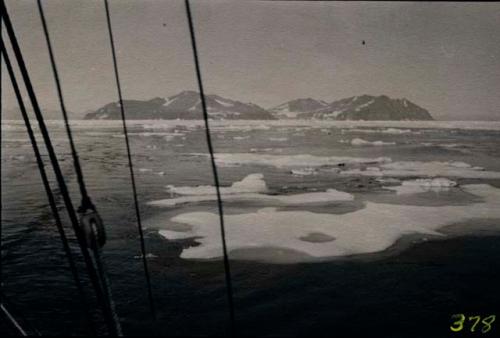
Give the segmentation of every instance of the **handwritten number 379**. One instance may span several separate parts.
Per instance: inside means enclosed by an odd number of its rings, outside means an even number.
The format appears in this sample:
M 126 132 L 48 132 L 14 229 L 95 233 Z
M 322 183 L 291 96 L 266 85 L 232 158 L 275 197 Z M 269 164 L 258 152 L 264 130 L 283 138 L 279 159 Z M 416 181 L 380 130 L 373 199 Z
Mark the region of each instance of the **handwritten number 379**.
M 481 316 L 471 316 L 467 318 L 464 314 L 454 314 L 451 318 L 455 320 L 450 327 L 451 331 L 458 332 L 464 329 L 467 324 L 471 325 L 470 330 L 471 332 L 475 332 L 480 328 L 481 333 L 488 333 L 492 328 L 492 323 L 496 320 L 496 315 L 492 315 L 485 317 L 481 320 Z

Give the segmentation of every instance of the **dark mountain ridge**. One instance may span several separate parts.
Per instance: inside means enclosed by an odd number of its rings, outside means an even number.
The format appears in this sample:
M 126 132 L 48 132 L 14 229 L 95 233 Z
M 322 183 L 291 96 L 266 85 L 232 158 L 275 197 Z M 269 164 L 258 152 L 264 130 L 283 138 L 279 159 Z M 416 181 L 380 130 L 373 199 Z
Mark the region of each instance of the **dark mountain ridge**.
M 334 101 L 328 104 L 323 101 L 308 101 L 309 105 L 294 105 L 298 100 L 290 101 L 269 110 L 278 117 L 283 117 L 288 111 L 288 118 L 293 109 L 294 117 L 300 119 L 350 120 L 433 120 L 433 118 L 427 110 L 417 105 L 405 98 L 399 99 L 392 99 L 385 95 L 376 96 L 368 95 L 361 95 L 342 99 Z M 307 101 L 313 99 L 303 99 Z
M 192 91 L 184 91 L 176 95 L 166 98 L 154 98 L 146 101 L 138 100 L 125 100 L 123 101 L 127 119 L 203 119 L 200 96 L 198 92 Z M 250 119 L 261 120 L 276 119 L 268 111 L 252 103 L 245 103 L 221 97 L 217 95 L 206 95 L 205 98 L 209 117 L 213 119 Z M 84 119 L 120 119 L 121 115 L 119 103 L 114 102 L 106 105 L 93 112 L 86 115 Z
M 368 95 L 355 96 L 334 101 L 330 103 L 310 98 L 302 98 L 289 101 L 267 110 L 253 103 L 245 103 L 229 99 L 216 95 L 205 95 L 207 110 L 210 118 L 219 120 L 234 119 L 262 120 L 285 119 L 295 118 L 302 119 L 347 120 L 434 120 L 428 111 L 405 98 L 399 99 L 393 99 L 385 95 L 376 96 Z M 127 119 L 199 119 L 203 118 L 199 93 L 192 91 L 185 91 L 167 98 L 154 98 L 150 100 L 123 100 Z M 85 119 L 120 119 L 121 115 L 119 103 L 113 102 L 85 115 Z

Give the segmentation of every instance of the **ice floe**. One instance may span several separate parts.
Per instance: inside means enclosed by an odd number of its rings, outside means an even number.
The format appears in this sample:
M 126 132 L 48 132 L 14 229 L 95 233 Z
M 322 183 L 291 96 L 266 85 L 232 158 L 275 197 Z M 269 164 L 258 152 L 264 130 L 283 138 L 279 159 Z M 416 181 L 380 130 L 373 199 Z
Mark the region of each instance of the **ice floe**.
M 267 192 L 267 186 L 263 178 L 264 178 L 263 174 L 259 173 L 255 173 L 247 176 L 240 181 L 234 182 L 231 186 L 227 187 L 221 187 L 220 190 L 222 194 L 248 193 L 251 192 Z M 210 185 L 196 186 L 197 187 L 186 186 L 176 187 L 172 185 L 168 185 L 167 188 L 169 192 L 181 195 L 207 195 L 216 194 L 215 187 Z
M 245 254 L 252 250 L 263 250 L 260 259 L 273 262 L 278 258 L 280 263 L 330 259 L 335 257 L 383 251 L 392 245 L 402 236 L 410 234 L 436 235 L 445 236 L 437 230 L 447 225 L 474 218 L 500 218 L 499 202 L 500 190 L 486 184 L 464 185 L 463 190 L 482 198 L 484 201 L 463 206 L 441 206 L 437 207 L 401 205 L 367 202 L 365 208 L 349 213 L 338 215 L 297 210 L 293 211 L 279 211 L 274 208 L 265 208 L 255 212 L 239 214 L 226 214 L 226 238 L 230 255 L 238 253 L 237 257 L 245 259 Z M 189 226 L 181 231 L 173 227 L 159 231 L 160 235 L 170 240 L 193 239 L 198 245 L 182 249 L 181 258 L 188 259 L 207 259 L 220 258 L 222 254 L 218 214 L 209 212 L 190 212 L 174 216 L 171 221 Z M 277 257 L 273 254 L 265 255 L 266 248 L 274 248 L 294 251 L 303 254 Z
M 321 203 L 337 201 L 349 201 L 354 199 L 353 195 L 333 189 L 329 189 L 324 192 L 312 192 L 289 195 L 272 195 L 266 194 L 268 188 L 263 178 L 263 174 L 250 174 L 240 181 L 233 183 L 230 187 L 220 187 L 221 194 L 224 201 L 254 201 L 266 203 L 271 203 L 274 205 L 298 205 L 312 203 Z M 217 199 L 215 187 L 207 185 L 192 187 L 187 186 L 181 187 L 177 187 L 170 185 L 166 187 L 169 193 L 182 196 L 148 202 L 149 205 L 160 206 L 174 206 L 180 204 L 213 201 Z
M 260 193 L 246 193 L 222 194 L 222 200 L 226 202 L 229 201 L 247 201 L 261 203 L 271 204 L 274 206 L 283 206 L 304 205 L 318 203 L 324 203 L 346 201 L 350 201 L 354 199 L 354 196 L 348 193 L 333 189 L 329 189 L 324 192 L 313 192 L 289 195 L 272 195 Z M 148 202 L 149 205 L 161 207 L 167 207 L 189 203 L 195 203 L 212 201 L 216 201 L 218 197 L 214 194 L 184 196 Z
M 377 178 L 376 181 L 382 183 L 382 184 L 391 183 L 401 183 L 401 181 L 400 179 L 388 177 L 389 178 Z
M 367 141 L 363 139 L 359 138 L 355 138 L 351 140 L 350 144 L 354 146 L 372 145 L 375 146 L 395 145 L 397 143 L 393 142 L 386 142 L 378 140 L 376 141 Z
M 381 133 L 392 134 L 400 134 L 415 133 L 419 133 L 419 131 L 417 131 L 409 129 L 388 128 L 380 130 Z
M 288 141 L 288 138 L 286 137 L 270 137 L 269 139 L 270 141 L 279 142 L 283 142 Z
M 386 187 L 386 189 L 394 190 L 398 195 L 419 193 L 432 191 L 435 192 L 448 191 L 449 189 L 457 186 L 457 182 L 441 177 L 435 178 L 419 179 L 403 181 L 401 185 L 397 186 Z
M 362 168 L 355 168 L 342 171 L 341 174 L 346 175 L 376 176 L 403 177 L 415 176 L 426 177 L 448 177 L 471 178 L 494 179 L 500 179 L 500 172 L 483 170 L 484 168 L 476 166 L 472 166 L 464 162 L 456 161 L 431 161 L 427 162 L 417 161 L 398 161 L 392 162 L 379 163 L 377 170 L 369 170 Z
M 128 134 L 132 136 L 147 137 L 158 137 L 165 136 L 169 137 L 184 136 L 185 134 L 186 133 L 177 132 L 177 131 L 172 133 L 170 132 L 129 132 Z
M 313 168 L 304 168 L 300 169 L 292 169 L 291 172 L 293 175 L 298 176 L 306 176 L 313 175 L 317 174 L 317 170 Z
M 252 148 L 251 147 L 250 152 L 254 153 L 265 152 L 277 152 L 279 153 L 283 151 L 283 149 L 281 148 Z
M 246 165 L 250 164 L 255 165 L 266 165 L 280 168 L 285 167 L 304 167 L 304 165 L 311 167 L 329 165 L 334 165 L 350 163 L 384 163 L 389 162 L 392 160 L 386 157 L 370 158 L 331 156 L 317 156 L 308 154 L 286 155 L 278 155 L 251 153 L 219 153 L 215 155 L 217 164 L 221 166 L 231 166 Z M 205 154 L 192 154 L 198 156 L 208 156 Z
M 373 133 L 392 134 L 396 135 L 403 134 L 410 134 L 408 133 L 418 134 L 421 132 L 417 130 L 408 129 L 392 128 L 374 129 L 370 129 L 350 128 L 348 129 L 344 129 L 345 131 L 361 133 Z

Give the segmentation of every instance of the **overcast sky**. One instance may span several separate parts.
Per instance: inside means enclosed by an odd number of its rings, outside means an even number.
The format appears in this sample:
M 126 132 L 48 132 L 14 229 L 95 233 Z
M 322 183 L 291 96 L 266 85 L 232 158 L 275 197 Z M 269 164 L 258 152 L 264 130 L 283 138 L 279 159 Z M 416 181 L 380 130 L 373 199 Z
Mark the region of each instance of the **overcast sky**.
M 252 102 L 267 108 L 295 98 L 309 97 L 330 101 L 351 96 L 365 94 L 405 97 L 430 111 L 435 118 L 459 120 L 466 119 L 500 119 L 500 3 L 355 3 L 224 1 L 192 1 L 192 7 L 206 92 L 246 102 Z M 128 99 L 145 99 L 170 96 L 186 89 L 196 90 L 194 69 L 183 0 L 111 0 L 110 5 L 124 96 Z M 117 100 L 103 2 L 90 0 L 47 0 L 44 5 L 61 77 L 68 110 L 80 113 Z M 57 104 L 47 51 L 35 0 L 7 0 L 7 4 L 42 105 L 51 109 L 57 108 Z M 7 108 L 16 107 L 6 75 L 3 71 L 4 104 Z

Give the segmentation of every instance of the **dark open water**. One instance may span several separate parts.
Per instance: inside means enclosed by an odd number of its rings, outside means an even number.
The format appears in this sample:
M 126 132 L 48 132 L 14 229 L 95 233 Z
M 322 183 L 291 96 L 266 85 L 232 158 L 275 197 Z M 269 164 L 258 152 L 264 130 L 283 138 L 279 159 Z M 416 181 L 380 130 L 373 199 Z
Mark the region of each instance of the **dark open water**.
M 500 237 L 495 229 L 499 222 L 484 215 L 483 219 L 463 220 L 465 231 L 451 231 L 444 237 L 405 236 L 384 252 L 343 257 L 316 263 L 272 264 L 265 261 L 232 260 L 237 332 L 241 336 L 288 336 L 311 335 L 342 337 L 434 337 L 458 336 L 467 337 L 472 333 L 450 333 L 451 314 L 482 315 L 499 314 L 500 294 Z M 178 335 L 202 336 L 227 334 L 228 316 L 222 261 L 187 260 L 179 258 L 183 249 L 196 244 L 192 240 L 170 241 L 160 236 L 157 231 L 167 226 L 172 216 L 189 211 L 216 211 L 215 203 L 209 202 L 165 208 L 150 206 L 147 202 L 170 197 L 164 185 L 191 186 L 213 183 L 207 157 L 192 155 L 207 152 L 202 129 L 193 125 L 162 127 L 150 125 L 138 124 L 130 128 L 143 219 L 148 226 L 146 234 L 148 252 L 156 255 L 149 260 L 158 318 L 155 323 L 149 313 L 137 233 L 123 139 L 118 124 L 75 124 L 75 134 L 89 190 L 106 224 L 109 237 L 104 253 L 117 310 L 125 334 Z M 81 304 L 73 284 L 25 132 L 20 124 L 4 128 L 2 168 L 3 288 L 13 307 L 44 335 L 85 334 L 80 310 Z M 276 127 L 266 128 L 266 121 L 249 127 L 215 128 L 214 138 L 217 153 L 268 153 L 276 155 L 311 154 L 318 156 L 389 157 L 394 161 L 462 161 L 492 172 L 500 171 L 500 132 L 493 130 L 475 130 L 422 128 L 403 133 L 385 133 L 374 127 L 378 132 L 355 131 L 344 128 Z M 291 176 L 290 168 L 248 164 L 235 167 L 222 165 L 220 172 L 223 184 L 227 186 L 251 173 L 263 173 L 266 183 L 275 193 L 300 192 L 333 188 L 354 194 L 356 199 L 353 205 L 338 203 L 293 208 L 320 212 L 345 213 L 362 208 L 362 201 L 383 201 L 390 204 L 425 205 L 458 205 L 472 203 L 473 198 L 460 192 L 430 192 L 407 197 L 397 196 L 369 178 L 320 173 L 308 176 Z M 60 124 L 51 124 L 52 134 L 77 205 L 78 197 L 65 136 Z M 486 183 L 500 188 L 500 179 L 449 177 L 460 184 Z M 243 213 L 255 210 L 255 206 L 239 202 L 226 204 L 227 213 Z M 348 142 L 355 138 L 373 141 L 396 142 L 393 146 L 353 146 Z M 500 331 L 494 324 L 491 333 L 474 335 L 497 336 Z M 1 332 L 8 332 L 4 322 Z

